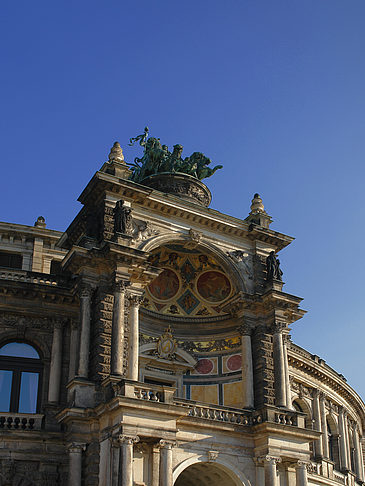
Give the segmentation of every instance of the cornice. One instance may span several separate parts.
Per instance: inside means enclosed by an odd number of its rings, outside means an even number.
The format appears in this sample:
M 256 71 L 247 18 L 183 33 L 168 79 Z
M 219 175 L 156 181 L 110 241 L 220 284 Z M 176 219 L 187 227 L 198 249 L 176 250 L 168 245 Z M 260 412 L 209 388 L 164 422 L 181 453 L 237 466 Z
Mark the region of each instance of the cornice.
M 25 225 L 13 223 L 4 222 L 0 222 L 0 233 L 5 233 L 5 232 L 9 233 L 21 234 L 27 236 L 38 236 L 52 239 L 57 240 L 62 236 L 63 232 L 51 229 Z
M 112 175 L 98 171 L 93 177 L 83 191 L 78 199 L 82 204 L 92 206 L 108 194 L 118 199 L 123 199 L 134 203 L 136 207 L 141 206 L 145 209 L 149 209 L 155 214 L 169 216 L 175 220 L 186 221 L 192 225 L 196 224 L 202 227 L 212 230 L 216 233 L 228 236 L 262 241 L 280 250 L 292 242 L 294 238 L 222 213 L 213 209 L 203 207 L 170 194 L 166 194 L 128 180 L 120 179 Z M 75 226 L 80 220 L 80 212 L 61 238 L 60 245 L 67 245 L 68 236 L 76 231 Z
M 311 354 L 302 348 L 290 342 L 288 345 L 288 362 L 289 366 L 315 379 L 321 383 L 327 386 L 346 401 L 348 403 L 352 405 L 359 415 L 363 424 L 363 430 L 365 427 L 365 405 L 360 396 L 346 383 L 346 379 L 342 375 L 338 373 L 329 366 L 319 357 Z

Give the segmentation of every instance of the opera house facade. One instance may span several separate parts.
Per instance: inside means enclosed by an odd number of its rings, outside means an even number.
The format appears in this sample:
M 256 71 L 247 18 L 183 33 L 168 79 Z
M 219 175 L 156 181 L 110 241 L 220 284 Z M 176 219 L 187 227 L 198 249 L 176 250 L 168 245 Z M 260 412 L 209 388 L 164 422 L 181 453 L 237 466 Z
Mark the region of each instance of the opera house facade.
M 364 485 L 363 440 L 365 421 L 365 404 L 343 377 L 315 355 L 292 342 L 289 329 L 304 315 L 299 298 L 286 292 L 278 255 L 293 239 L 270 228 L 272 221 L 257 193 L 244 220 L 210 209 L 211 194 L 202 180 L 220 168 L 209 169 L 209 159 L 198 152 L 182 160 L 182 146 L 176 145 L 172 151 L 146 135 L 136 139 L 144 150 L 142 158 L 128 165 L 117 142 L 107 160 L 78 197 L 83 206 L 64 233 L 48 229 L 42 216 L 31 226 L 0 222 L 0 486 L 174 486 L 257 486 Z

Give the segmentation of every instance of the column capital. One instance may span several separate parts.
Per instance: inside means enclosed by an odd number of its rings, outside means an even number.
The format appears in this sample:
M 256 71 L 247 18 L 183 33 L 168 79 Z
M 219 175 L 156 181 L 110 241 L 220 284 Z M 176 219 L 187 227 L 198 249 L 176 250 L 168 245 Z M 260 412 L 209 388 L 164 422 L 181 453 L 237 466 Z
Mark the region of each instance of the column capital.
M 81 443 L 73 442 L 68 444 L 67 445 L 67 450 L 72 453 L 81 453 L 86 450 L 86 445 L 85 443 Z
M 79 297 L 83 299 L 90 298 L 91 298 L 93 290 L 93 288 L 88 284 L 83 284 L 79 287 L 78 291 L 79 293 Z
M 159 441 L 159 445 L 160 449 L 165 449 L 170 450 L 177 445 L 176 441 L 166 440 L 162 439 Z
M 52 320 L 54 328 L 57 329 L 62 329 L 65 323 L 65 319 L 57 318 L 53 318 Z
M 139 442 L 140 438 L 137 436 L 130 436 L 121 434 L 118 436 L 118 440 L 119 444 L 123 444 L 132 445 Z
M 133 307 L 139 308 L 143 300 L 143 296 L 141 295 L 132 294 L 128 294 L 127 298 L 128 298 L 130 305 Z
M 77 330 L 79 328 L 79 324 L 78 320 L 77 320 L 73 318 L 70 319 L 70 324 L 71 330 Z
M 207 452 L 208 458 L 208 462 L 215 462 L 217 459 L 219 455 L 219 451 L 211 450 Z
M 127 289 L 130 285 L 130 282 L 126 280 L 118 279 L 117 278 L 113 284 L 113 291 L 116 292 L 125 293 Z
M 281 458 L 279 457 L 269 455 L 266 455 L 258 457 L 257 456 L 256 460 L 258 463 L 265 464 L 277 464 L 282 462 Z
M 278 333 L 282 333 L 286 328 L 287 330 L 287 325 L 285 322 L 281 321 L 275 321 L 271 326 L 271 332 L 274 334 Z
M 311 462 L 310 461 L 298 460 L 298 461 L 294 463 L 294 467 L 298 468 L 299 469 L 304 469 L 304 468 L 308 470 L 311 466 Z
M 246 322 L 242 322 L 237 328 L 238 333 L 242 336 L 251 336 L 253 330 L 253 326 L 250 324 Z

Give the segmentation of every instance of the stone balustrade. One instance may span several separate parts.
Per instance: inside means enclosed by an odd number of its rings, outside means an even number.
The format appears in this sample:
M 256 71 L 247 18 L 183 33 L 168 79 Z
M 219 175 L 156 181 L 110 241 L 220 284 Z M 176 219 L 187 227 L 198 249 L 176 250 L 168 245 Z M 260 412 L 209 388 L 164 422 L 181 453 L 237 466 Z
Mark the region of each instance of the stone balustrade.
M 114 395 L 124 397 L 160 403 L 164 403 L 169 404 L 173 403 L 173 399 L 176 389 L 169 386 L 152 385 L 125 379 L 113 385 Z
M 217 407 L 200 404 L 183 399 L 175 399 L 174 404 L 180 406 L 188 408 L 188 416 L 208 420 L 212 420 L 217 422 L 230 423 L 236 425 L 241 425 L 248 426 L 258 422 L 257 417 L 253 417 L 252 412 L 236 410 L 226 407 Z
M 135 386 L 134 394 L 137 399 L 146 400 L 157 402 L 164 402 L 164 392 L 163 387 L 157 387 L 162 389 L 158 389 L 154 387 Z
M 304 414 L 296 411 L 279 411 L 275 408 L 264 409 L 263 411 L 257 411 L 237 409 L 221 406 L 210 406 L 204 403 L 194 401 L 186 399 L 174 397 L 176 389 L 172 387 L 159 385 L 151 385 L 131 380 L 123 379 L 118 382 L 113 384 L 114 397 L 123 397 L 158 403 L 173 404 L 187 409 L 187 417 L 196 418 L 235 425 L 250 426 L 259 424 L 263 422 L 270 422 L 282 425 L 300 427 L 305 428 L 305 418 Z
M 2 413 L 0 416 L 0 430 L 4 429 L 9 430 L 41 430 L 42 424 L 42 420 L 44 416 L 40 414 L 28 414 L 6 413 Z
M 0 279 L 4 280 L 8 280 L 25 283 L 39 284 L 51 286 L 55 287 L 59 285 L 58 279 L 53 276 L 48 275 L 44 274 L 36 274 L 38 273 L 33 274 L 27 271 L 15 271 L 5 270 L 7 271 L 2 270 L 0 273 Z
M 275 415 L 275 422 L 281 424 L 288 425 L 297 426 L 297 414 L 295 413 L 286 413 L 276 412 Z

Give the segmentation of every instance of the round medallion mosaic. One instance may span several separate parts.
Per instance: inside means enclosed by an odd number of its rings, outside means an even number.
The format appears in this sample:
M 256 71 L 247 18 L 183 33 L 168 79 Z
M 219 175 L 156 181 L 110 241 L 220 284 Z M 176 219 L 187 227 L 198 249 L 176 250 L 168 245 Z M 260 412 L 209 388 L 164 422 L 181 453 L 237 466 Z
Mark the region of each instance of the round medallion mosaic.
M 206 358 L 202 358 L 204 359 L 200 359 L 197 364 L 195 370 L 200 374 L 206 374 L 210 373 L 213 369 L 213 362 L 210 360 Z
M 215 271 L 207 271 L 201 275 L 198 279 L 197 284 L 197 288 L 198 292 L 202 298 L 209 302 L 217 303 L 222 301 L 228 297 L 231 291 L 231 285 L 227 277 L 223 274 L 219 272 Z
M 165 301 L 169 300 L 174 297 L 177 293 L 179 289 L 179 280 L 175 272 L 169 269 L 164 269 L 160 275 L 152 281 L 148 287 L 149 291 L 153 297 L 160 300 Z
M 234 356 L 230 356 L 227 361 L 227 368 L 231 371 L 235 371 L 240 369 L 242 364 L 242 359 L 241 355 L 232 355 Z

